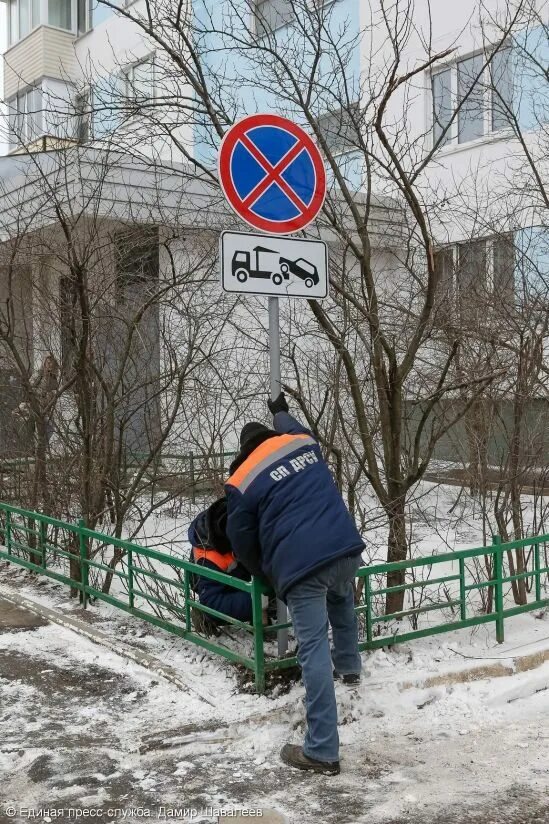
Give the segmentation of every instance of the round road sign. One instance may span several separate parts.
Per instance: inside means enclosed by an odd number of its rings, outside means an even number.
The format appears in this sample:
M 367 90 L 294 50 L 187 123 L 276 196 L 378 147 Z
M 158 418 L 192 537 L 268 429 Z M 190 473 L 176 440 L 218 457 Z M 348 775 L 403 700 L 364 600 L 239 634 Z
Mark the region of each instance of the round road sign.
M 326 191 L 326 175 L 323 160 L 315 143 L 301 127 L 278 115 L 258 114 L 246 117 L 238 122 L 227 132 L 220 146 L 218 162 L 220 183 L 230 205 L 241 218 L 256 229 L 273 234 L 287 234 L 299 231 L 312 222 L 322 206 Z

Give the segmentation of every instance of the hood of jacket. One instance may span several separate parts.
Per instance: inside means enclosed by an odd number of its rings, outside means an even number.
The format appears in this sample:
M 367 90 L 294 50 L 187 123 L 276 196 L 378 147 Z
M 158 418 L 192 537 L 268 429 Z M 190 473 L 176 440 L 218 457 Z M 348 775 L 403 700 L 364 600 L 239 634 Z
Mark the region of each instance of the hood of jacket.
M 200 548 L 214 549 L 223 554 L 233 551 L 226 531 L 227 521 L 227 505 L 226 498 L 222 497 L 210 505 L 206 511 L 200 512 L 189 527 L 188 538 L 191 545 Z
M 191 545 L 195 547 L 206 548 L 210 547 L 208 539 L 207 510 L 199 513 L 192 522 L 188 531 L 188 539 Z

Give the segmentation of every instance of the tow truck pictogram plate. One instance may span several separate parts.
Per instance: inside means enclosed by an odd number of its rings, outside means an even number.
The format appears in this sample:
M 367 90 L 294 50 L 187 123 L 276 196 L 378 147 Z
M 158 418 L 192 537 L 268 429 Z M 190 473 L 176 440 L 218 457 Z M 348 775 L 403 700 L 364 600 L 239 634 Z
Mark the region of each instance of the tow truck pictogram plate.
M 323 241 L 287 237 L 283 238 L 253 233 L 223 232 L 220 243 L 220 254 L 223 289 L 228 292 L 285 297 L 296 297 L 322 299 L 328 295 L 327 247 Z

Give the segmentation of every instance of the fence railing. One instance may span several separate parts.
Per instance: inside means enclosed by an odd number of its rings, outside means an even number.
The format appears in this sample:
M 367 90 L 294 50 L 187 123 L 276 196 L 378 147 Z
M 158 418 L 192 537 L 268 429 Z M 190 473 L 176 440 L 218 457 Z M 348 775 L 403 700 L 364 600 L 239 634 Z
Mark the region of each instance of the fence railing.
M 167 451 L 161 453 L 156 461 L 151 464 L 149 478 L 153 482 L 174 492 L 189 497 L 194 504 L 201 493 L 209 493 L 214 489 L 221 488 L 228 475 L 229 466 L 237 453 L 233 451 L 215 452 L 198 452 L 176 453 Z M 13 458 L 0 458 L 0 496 L 9 501 L 22 501 L 32 486 L 33 473 L 35 468 L 35 459 L 33 455 Z M 125 457 L 127 470 L 143 465 L 150 457 L 148 453 L 128 452 Z M 60 467 L 62 472 L 66 464 L 64 455 L 48 455 L 49 467 Z
M 391 643 L 402 643 L 418 638 L 491 622 L 495 623 L 497 642 L 504 642 L 504 620 L 512 616 L 549 606 L 549 535 L 541 535 L 502 544 L 500 536 L 492 536 L 493 545 L 396 562 L 362 567 L 358 572 L 358 578 L 364 581 L 362 598 L 355 611 L 364 617 L 364 638 L 361 643 L 361 649 L 375 649 Z M 377 614 L 373 606 L 375 598 L 401 591 L 412 594 L 420 592 L 420 603 L 400 612 Z M 398 586 L 379 586 L 377 582 L 398 571 L 410 572 L 423 568 L 436 576 L 410 581 Z M 509 592 L 504 588 L 519 580 L 532 581 L 533 597 L 522 604 L 507 605 Z M 397 622 L 410 618 L 418 627 L 407 632 L 399 632 L 391 639 L 381 634 L 376 638 L 376 628 L 380 625 Z M 505 561 L 509 553 L 527 550 L 524 558 L 526 568 L 522 573 L 507 574 Z M 424 616 L 432 616 L 443 610 L 450 615 L 450 619 L 420 627 L 419 620 Z M 491 590 L 491 611 L 479 612 L 480 598 L 474 598 L 482 590 Z M 444 598 L 437 601 L 423 597 L 427 587 L 444 592 Z M 489 571 L 486 577 L 480 580 L 478 565 L 473 562 L 482 558 L 484 569 Z M 445 571 L 445 567 L 452 567 L 443 574 L 437 575 L 437 570 Z
M 91 598 L 102 601 L 240 665 L 253 672 L 257 691 L 264 692 L 267 672 L 296 665 L 295 655 L 278 659 L 274 642 L 278 630 L 290 627 L 291 623 L 264 625 L 261 596 L 269 591 L 257 578 L 247 582 L 193 563 L 188 560 L 86 528 L 83 523 L 73 524 L 0 502 L 0 558 L 65 584 L 79 594 L 85 608 Z M 549 534 L 503 544 L 496 535 L 492 545 L 393 563 L 379 564 L 360 568 L 357 574 L 357 612 L 360 630 L 360 649 L 368 650 L 489 622 L 495 622 L 497 641 L 504 641 L 504 621 L 511 616 L 549 605 L 547 588 L 549 583 Z M 249 622 L 241 621 L 199 603 L 193 592 L 193 576 L 203 576 L 250 594 L 253 619 Z M 522 579 L 531 583 L 528 603 L 509 605 L 505 586 Z M 218 624 L 238 631 L 238 639 L 225 631 L 232 646 L 204 632 L 200 616 L 206 616 Z M 525 550 L 525 568 L 523 572 L 507 575 L 505 560 L 515 550 Z M 386 615 L 384 607 L 386 596 L 403 591 L 407 602 L 403 610 Z M 387 576 L 397 572 L 404 573 L 404 584 L 387 586 Z M 490 611 L 480 611 L 479 593 L 490 592 Z M 488 573 L 483 579 L 479 572 L 479 559 Z M 108 592 L 104 581 L 112 579 Z M 403 632 L 406 620 L 412 628 Z M 423 571 L 423 577 L 417 580 L 417 571 Z

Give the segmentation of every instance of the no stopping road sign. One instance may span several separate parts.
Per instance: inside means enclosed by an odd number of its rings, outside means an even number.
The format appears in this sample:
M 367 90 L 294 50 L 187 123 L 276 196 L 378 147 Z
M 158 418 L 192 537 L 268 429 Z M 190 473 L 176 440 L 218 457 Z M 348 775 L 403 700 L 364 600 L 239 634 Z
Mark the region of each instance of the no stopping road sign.
M 225 135 L 220 148 L 218 162 L 220 183 L 230 205 L 241 218 L 256 229 L 273 234 L 289 234 L 303 229 L 313 221 L 322 206 L 326 191 L 326 175 L 323 160 L 315 143 L 301 127 L 281 116 L 269 114 L 257 114 L 246 117 L 234 125 Z

